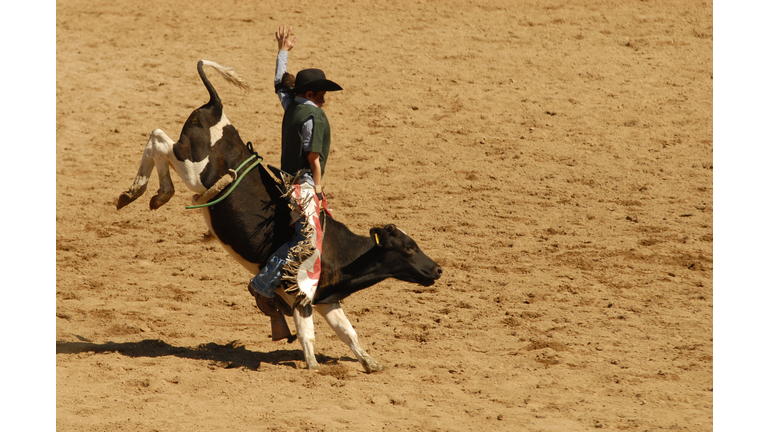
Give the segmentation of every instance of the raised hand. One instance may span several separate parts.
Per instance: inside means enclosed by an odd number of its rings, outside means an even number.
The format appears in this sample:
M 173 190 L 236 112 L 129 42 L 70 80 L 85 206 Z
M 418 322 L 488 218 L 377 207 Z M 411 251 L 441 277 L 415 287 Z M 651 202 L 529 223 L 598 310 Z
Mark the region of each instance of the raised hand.
M 284 50 L 289 51 L 293 48 L 296 41 L 297 37 L 294 37 L 293 40 L 290 40 L 291 30 L 292 32 L 292 27 L 288 27 L 282 24 L 278 29 L 278 30 L 275 34 L 276 39 L 278 43 L 279 50 Z

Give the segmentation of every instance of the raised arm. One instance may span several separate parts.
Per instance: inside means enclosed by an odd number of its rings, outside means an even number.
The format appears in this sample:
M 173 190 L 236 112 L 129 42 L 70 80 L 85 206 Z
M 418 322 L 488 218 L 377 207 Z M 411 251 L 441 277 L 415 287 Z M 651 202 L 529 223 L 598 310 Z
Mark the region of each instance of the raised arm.
M 287 108 L 291 101 L 291 97 L 284 85 L 281 85 L 283 79 L 283 75 L 287 72 L 287 68 L 288 52 L 293 48 L 297 38 L 290 39 L 292 28 L 282 25 L 275 34 L 276 39 L 278 43 L 278 52 L 274 82 L 276 91 L 280 99 L 283 109 Z

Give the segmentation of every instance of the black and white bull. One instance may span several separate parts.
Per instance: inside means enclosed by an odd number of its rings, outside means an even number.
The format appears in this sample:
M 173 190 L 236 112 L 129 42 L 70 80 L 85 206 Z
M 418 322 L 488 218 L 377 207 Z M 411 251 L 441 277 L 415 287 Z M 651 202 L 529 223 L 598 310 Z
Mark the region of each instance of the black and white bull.
M 353 293 L 390 277 L 427 286 L 441 276 L 442 268 L 420 250 L 415 241 L 393 225 L 372 228 L 369 236 L 355 235 L 344 225 L 322 213 L 323 234 L 322 273 L 313 301 L 314 307 L 348 346 L 368 372 L 382 369 L 375 360 L 361 348 L 355 331 L 341 308 L 339 301 Z M 150 201 L 150 209 L 156 209 L 168 202 L 174 192 L 169 170 L 173 169 L 194 193 L 203 194 L 230 170 L 234 170 L 252 155 L 224 113 L 222 103 L 203 70 L 204 66 L 215 68 L 229 83 L 245 88 L 245 83 L 230 69 L 204 60 L 197 63 L 198 72 L 210 96 L 210 101 L 192 112 L 184 125 L 179 140 L 174 143 L 160 128 L 153 131 L 145 148 L 137 175 L 131 188 L 120 195 L 117 205 L 118 210 L 144 194 L 153 167 L 157 169 L 160 187 Z M 238 262 L 255 275 L 275 250 L 289 240 L 295 231 L 290 225 L 289 208 L 281 197 L 276 181 L 262 164 L 240 179 L 239 184 L 226 199 L 209 207 L 200 208 L 211 233 Z M 297 334 L 309 369 L 318 368 L 313 349 L 314 329 L 311 306 L 303 307 L 296 306 L 285 311 L 293 315 Z M 278 289 L 283 305 L 294 305 L 296 298 Z

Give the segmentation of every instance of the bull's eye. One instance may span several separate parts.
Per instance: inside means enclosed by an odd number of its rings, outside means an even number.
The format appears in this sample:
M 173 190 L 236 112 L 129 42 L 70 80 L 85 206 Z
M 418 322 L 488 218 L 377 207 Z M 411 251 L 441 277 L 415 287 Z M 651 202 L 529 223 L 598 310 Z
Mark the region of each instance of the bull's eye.
M 408 246 L 406 249 L 406 252 L 410 254 L 413 254 L 414 252 L 414 248 L 412 246 Z

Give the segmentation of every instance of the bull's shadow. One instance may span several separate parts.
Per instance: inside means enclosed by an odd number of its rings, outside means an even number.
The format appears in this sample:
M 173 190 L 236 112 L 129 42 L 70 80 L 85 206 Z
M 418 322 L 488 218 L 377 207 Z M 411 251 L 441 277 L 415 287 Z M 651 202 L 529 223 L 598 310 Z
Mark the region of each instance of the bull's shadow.
M 197 347 L 176 347 L 161 340 L 149 339 L 138 342 L 111 342 L 101 343 L 56 341 L 56 354 L 72 354 L 88 352 L 101 353 L 117 352 L 130 357 L 153 357 L 174 356 L 180 358 L 199 360 L 209 360 L 224 368 L 238 368 L 242 367 L 252 370 L 258 370 L 262 362 L 278 365 L 290 366 L 296 368 L 297 363 L 305 360 L 301 349 L 285 350 L 280 350 L 264 353 L 256 351 L 250 351 L 236 341 L 223 345 L 215 343 L 202 344 Z M 318 354 L 317 358 L 320 363 L 332 362 L 336 359 Z M 342 360 L 351 361 L 357 361 L 343 356 Z

